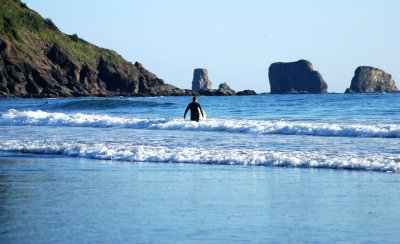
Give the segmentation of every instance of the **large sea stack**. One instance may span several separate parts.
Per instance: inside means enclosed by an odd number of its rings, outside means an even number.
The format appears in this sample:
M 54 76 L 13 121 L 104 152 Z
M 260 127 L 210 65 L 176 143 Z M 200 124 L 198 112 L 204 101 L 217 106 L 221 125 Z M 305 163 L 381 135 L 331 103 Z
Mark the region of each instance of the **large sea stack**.
M 37 13 L 18 0 L 0 0 L 0 97 L 59 97 L 82 96 L 151 96 L 192 95 L 191 90 L 183 90 L 165 83 L 155 75 L 147 70 L 139 63 L 132 64 L 113 51 L 95 46 L 80 38 L 76 35 L 67 35 L 61 32 L 50 19 L 44 19 Z
M 298 60 L 300 61 L 286 63 L 280 62 L 271 64 L 269 68 L 269 80 L 271 89 L 271 93 L 276 94 L 299 93 L 327 93 L 327 85 L 321 75 L 318 71 L 314 71 L 311 62 L 304 60 Z
M 204 90 L 208 90 L 212 89 L 212 83 L 209 79 L 208 77 L 208 73 L 207 69 L 203 68 L 199 68 L 194 70 L 192 84 L 192 89 L 193 91 Z
M 391 75 L 387 73 L 382 70 L 372 67 L 368 66 L 360 66 L 355 70 L 355 74 L 352 79 L 350 88 L 346 89 L 345 93 L 369 93 L 390 92 L 398 92 L 398 90 L 393 79 Z

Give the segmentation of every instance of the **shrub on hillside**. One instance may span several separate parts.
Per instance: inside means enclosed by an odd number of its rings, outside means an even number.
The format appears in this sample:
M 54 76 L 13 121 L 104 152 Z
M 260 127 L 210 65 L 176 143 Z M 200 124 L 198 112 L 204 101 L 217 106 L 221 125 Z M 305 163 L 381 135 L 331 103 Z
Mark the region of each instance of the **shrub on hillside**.
M 60 30 L 58 28 L 53 21 L 49 18 L 45 18 L 45 21 L 47 25 L 53 29 Z

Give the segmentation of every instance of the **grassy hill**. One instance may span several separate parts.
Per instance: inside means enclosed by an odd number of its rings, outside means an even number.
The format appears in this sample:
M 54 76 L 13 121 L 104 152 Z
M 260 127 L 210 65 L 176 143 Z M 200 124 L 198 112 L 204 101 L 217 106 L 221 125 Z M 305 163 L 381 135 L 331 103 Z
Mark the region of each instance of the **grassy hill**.
M 7 97 L 11 96 L 22 97 L 56 97 L 79 96 L 135 96 L 186 95 L 191 93 L 165 83 L 143 67 L 140 63 L 133 64 L 125 60 L 114 51 L 98 47 L 80 38 L 76 34 L 68 35 L 61 32 L 51 19 L 45 19 L 36 12 L 30 9 L 22 2 L 18 0 L 0 0 L 0 96 Z
M 7 35 L 15 44 L 19 44 L 27 48 L 34 52 L 37 48 L 34 44 L 38 42 L 44 42 L 56 44 L 73 57 L 82 61 L 92 64 L 101 57 L 109 61 L 114 60 L 123 61 L 122 57 L 112 50 L 102 49 L 79 38 L 76 34 L 72 35 L 67 35 L 61 32 L 51 19 L 48 18 L 44 19 L 36 12 L 28 8 L 26 4 L 18 0 L 0 0 L 1 9 L 0 16 L 0 35 Z

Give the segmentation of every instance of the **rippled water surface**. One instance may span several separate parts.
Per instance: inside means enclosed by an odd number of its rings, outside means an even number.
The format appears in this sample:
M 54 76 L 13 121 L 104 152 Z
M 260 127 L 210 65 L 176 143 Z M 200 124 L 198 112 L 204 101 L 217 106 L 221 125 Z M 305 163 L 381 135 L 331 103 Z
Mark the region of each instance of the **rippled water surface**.
M 198 123 L 183 120 L 183 113 L 191 97 L 29 99 L 0 99 L 0 239 L 9 242 L 186 242 L 221 242 L 226 240 L 252 242 L 326 242 L 357 241 L 366 242 L 395 241 L 399 236 L 397 232 L 400 198 L 399 190 L 400 156 L 400 94 L 328 94 L 324 95 L 264 95 L 244 97 L 200 97 L 199 101 L 207 114 L 207 119 Z

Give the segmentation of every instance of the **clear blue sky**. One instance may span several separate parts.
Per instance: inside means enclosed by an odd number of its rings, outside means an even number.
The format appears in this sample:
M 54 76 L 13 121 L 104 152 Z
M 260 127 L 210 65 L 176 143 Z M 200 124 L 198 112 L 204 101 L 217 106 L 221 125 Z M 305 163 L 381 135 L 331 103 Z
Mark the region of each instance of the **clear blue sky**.
M 33 0 L 23 0 L 28 6 L 54 22 L 64 33 L 75 34 L 99 46 L 115 50 L 127 60 L 133 62 L 137 61 L 166 82 L 182 88 L 190 88 L 194 68 L 207 68 L 215 89 L 221 82 L 226 82 L 235 90 L 253 89 L 258 92 L 269 92 L 268 68 L 272 62 L 288 62 L 306 59 L 313 63 L 314 69 L 319 71 L 327 83 L 329 92 L 343 92 L 348 87 L 357 67 L 363 65 L 374 66 L 390 73 L 400 89 L 400 0 L 337 0 L 333 1 L 309 0 L 249 0 L 245 1 L 227 0 L 203 0 L 199 1 L 171 0 L 166 1 L 158 0 L 61 0 L 55 1 Z

